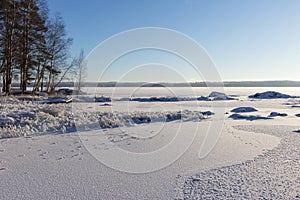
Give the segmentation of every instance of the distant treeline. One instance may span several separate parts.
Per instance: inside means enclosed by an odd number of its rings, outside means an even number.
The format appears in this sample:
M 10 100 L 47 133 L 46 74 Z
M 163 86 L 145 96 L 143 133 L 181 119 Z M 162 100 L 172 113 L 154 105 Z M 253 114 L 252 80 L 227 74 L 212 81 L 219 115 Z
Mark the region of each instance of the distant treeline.
M 81 87 L 207 87 L 207 84 L 204 82 L 181 83 L 156 83 L 136 82 L 124 82 L 120 83 L 116 82 L 102 82 L 98 83 L 94 82 L 83 82 Z M 212 82 L 210 82 L 209 86 L 216 86 L 233 87 L 300 87 L 300 81 L 226 81 L 222 83 Z M 74 87 L 75 83 L 73 82 L 63 82 L 58 86 L 63 87 Z M 17 87 L 20 85 L 16 84 L 13 84 L 13 87 Z M 29 87 L 34 87 L 34 84 L 30 84 Z
M 98 85 L 96 86 L 101 87 L 152 87 L 207 87 L 207 85 L 212 86 L 216 86 L 216 87 L 220 86 L 229 87 L 300 87 L 300 81 L 226 81 L 222 83 L 216 82 L 209 82 L 209 84 L 205 82 L 201 82 L 181 83 L 146 83 L 142 82 L 134 83 L 135 82 L 129 83 L 105 82 L 97 83 L 99 84 L 93 83 L 85 83 L 84 85 L 87 87 Z

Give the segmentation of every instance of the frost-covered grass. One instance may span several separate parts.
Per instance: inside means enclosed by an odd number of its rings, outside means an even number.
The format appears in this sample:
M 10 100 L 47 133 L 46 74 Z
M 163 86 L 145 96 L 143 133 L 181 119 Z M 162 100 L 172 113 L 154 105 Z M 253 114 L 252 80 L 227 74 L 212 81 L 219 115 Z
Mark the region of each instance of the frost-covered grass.
M 90 112 L 86 111 L 72 112 L 72 104 L 44 104 L 38 101 L 24 100 L 21 101 L 15 98 L 9 97 L 11 98 L 2 98 L 0 108 L 0 138 L 24 136 L 40 134 L 57 133 L 63 133 L 76 131 L 76 129 L 81 130 L 103 128 L 111 128 L 123 126 L 129 126 L 136 124 L 158 122 L 166 122 L 176 120 L 181 120 L 185 121 L 192 120 L 198 120 L 206 118 L 210 115 L 206 112 L 204 113 L 197 111 L 188 111 L 188 110 L 173 112 L 129 112 L 125 113 L 121 112 L 104 112 L 98 111 Z
M 20 101 L 14 98 L 10 98 L 1 101 L 0 111 L 0 138 L 11 137 L 25 136 L 27 135 L 59 132 L 66 132 L 68 128 L 74 127 L 72 120 L 71 106 L 63 104 L 59 105 L 49 105 L 43 104 L 33 101 Z

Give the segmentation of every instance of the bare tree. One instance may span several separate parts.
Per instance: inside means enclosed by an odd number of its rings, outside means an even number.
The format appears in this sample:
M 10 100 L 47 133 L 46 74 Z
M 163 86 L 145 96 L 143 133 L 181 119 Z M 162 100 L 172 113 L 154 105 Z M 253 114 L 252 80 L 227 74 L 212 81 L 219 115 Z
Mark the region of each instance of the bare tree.
M 85 59 L 84 52 L 83 48 L 80 52 L 79 56 L 76 59 L 76 67 L 77 71 L 76 75 L 77 75 L 75 86 L 75 87 L 77 94 L 78 95 L 81 91 L 81 90 L 84 85 L 87 75 L 87 61 Z
M 72 43 L 72 39 L 66 36 L 65 25 L 60 15 L 56 14 L 55 18 L 49 22 L 48 27 L 48 31 L 46 35 L 46 42 L 48 57 L 47 65 L 45 66 L 48 73 L 47 91 L 52 93 L 57 85 L 57 81 L 61 80 L 61 76 L 65 77 L 65 71 L 69 71 L 70 66 L 67 62 L 69 54 L 69 48 Z

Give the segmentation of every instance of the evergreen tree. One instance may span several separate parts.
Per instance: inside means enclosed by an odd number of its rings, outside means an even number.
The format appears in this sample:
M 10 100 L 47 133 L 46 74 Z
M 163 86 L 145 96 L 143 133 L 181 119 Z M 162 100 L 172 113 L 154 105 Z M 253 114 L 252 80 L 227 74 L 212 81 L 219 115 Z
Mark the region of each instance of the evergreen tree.
M 20 46 L 19 52 L 21 53 L 19 56 L 18 63 L 20 71 L 20 88 L 23 92 L 27 89 L 27 85 L 37 78 L 33 75 L 36 73 L 39 63 L 41 54 L 41 42 L 47 30 L 45 26 L 45 20 L 41 17 L 39 12 L 39 8 L 35 0 L 21 0 L 19 8 L 20 14 L 20 21 L 21 21 L 19 29 L 20 33 L 19 42 L 19 48 Z
M 0 53 L 1 67 L 0 71 L 2 72 L 3 85 L 2 90 L 4 92 L 8 95 L 11 93 L 11 88 L 13 76 L 13 68 L 15 67 L 16 53 L 16 49 L 17 49 L 15 41 L 16 41 L 16 27 L 18 7 L 18 2 L 11 0 L 1 0 L 0 7 L 0 28 L 1 26 L 0 35 Z

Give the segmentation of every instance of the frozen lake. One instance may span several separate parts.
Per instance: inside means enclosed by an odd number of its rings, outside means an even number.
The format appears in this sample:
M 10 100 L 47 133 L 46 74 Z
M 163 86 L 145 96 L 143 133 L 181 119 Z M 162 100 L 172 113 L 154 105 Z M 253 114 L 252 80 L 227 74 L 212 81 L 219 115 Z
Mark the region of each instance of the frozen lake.
M 213 88 L 210 90 L 205 87 L 96 87 L 86 87 L 88 88 L 83 88 L 83 92 L 84 91 L 90 94 L 101 95 L 113 97 L 140 97 L 163 96 L 174 96 L 178 97 L 199 96 L 207 96 L 211 91 L 220 90 L 220 88 Z M 247 96 L 253 94 L 257 92 L 270 91 L 276 91 L 293 95 L 300 95 L 300 88 L 296 87 L 225 87 L 224 90 L 226 94 L 231 95 L 236 95 Z
M 107 104 L 96 102 L 76 102 L 69 104 L 40 104 L 12 99 L 3 104 L 11 121 L 24 124 L 22 131 L 57 130 L 67 127 L 75 120 L 84 125 L 80 132 L 65 134 L 52 134 L 3 139 L 0 140 L 0 199 L 179 199 L 198 199 L 226 197 L 230 199 L 257 199 L 261 198 L 276 199 L 293 199 L 300 195 L 299 186 L 299 153 L 300 145 L 299 130 L 300 98 L 264 99 L 251 99 L 247 97 L 258 92 L 275 91 L 290 95 L 300 96 L 300 88 L 224 88 L 225 93 L 232 96 L 236 100 L 215 101 L 142 102 L 118 100 L 125 97 L 182 97 L 207 96 L 212 92 L 205 88 L 121 88 L 84 88 L 92 97 L 103 95 L 114 99 Z M 212 150 L 203 158 L 198 157 L 202 144 L 206 148 L 210 143 L 211 130 L 218 128 L 213 122 L 220 122 L 222 126 L 219 131 Z M 213 111 L 217 107 L 223 107 L 221 119 L 214 115 L 207 118 L 195 118 L 197 111 Z M 253 107 L 258 111 L 239 113 L 243 118 L 232 118 L 233 110 L 239 107 Z M 256 116 L 267 117 L 273 112 L 287 115 L 273 116 L 267 120 L 258 120 Z M 129 123 L 133 118 L 152 119 L 146 123 Z M 99 122 L 108 126 L 116 124 L 115 128 L 99 128 Z M 176 117 L 169 121 L 165 120 L 166 114 L 171 114 Z M 17 126 L 14 130 L 19 134 L 21 129 Z M 184 117 L 176 120 L 177 113 Z M 19 119 L 19 116 L 29 116 L 25 118 Z M 138 155 L 130 158 L 126 155 Z M 32 128 L 26 126 L 31 123 Z M 250 121 L 247 116 L 252 116 Z

